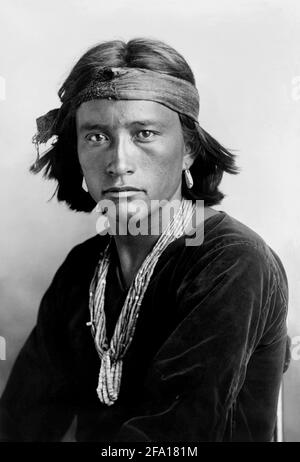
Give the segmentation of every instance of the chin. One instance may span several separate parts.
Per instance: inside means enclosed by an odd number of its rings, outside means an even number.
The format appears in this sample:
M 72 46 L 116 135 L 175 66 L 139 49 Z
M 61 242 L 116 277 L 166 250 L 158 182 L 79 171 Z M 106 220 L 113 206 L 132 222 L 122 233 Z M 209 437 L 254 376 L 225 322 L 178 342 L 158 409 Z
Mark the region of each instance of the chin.
M 127 214 L 119 214 L 117 218 L 118 226 L 119 230 L 123 230 L 123 234 L 131 235 L 129 236 L 147 235 L 151 234 L 151 220 L 148 213 L 129 213 Z

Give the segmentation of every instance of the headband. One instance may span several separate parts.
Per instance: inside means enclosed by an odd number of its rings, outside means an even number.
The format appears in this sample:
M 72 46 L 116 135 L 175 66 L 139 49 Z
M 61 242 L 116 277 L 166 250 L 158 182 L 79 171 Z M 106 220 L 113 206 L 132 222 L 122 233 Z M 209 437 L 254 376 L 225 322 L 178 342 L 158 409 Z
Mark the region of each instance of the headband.
M 185 80 L 158 72 L 141 68 L 106 68 L 97 73 L 95 78 L 88 87 L 78 94 L 74 101 L 77 106 L 82 103 L 93 99 L 106 98 L 110 98 L 120 100 L 143 100 L 154 101 L 162 104 L 177 112 L 185 114 L 194 120 L 198 122 L 199 106 L 199 97 L 198 92 L 195 86 Z
M 65 98 L 65 102 L 70 103 L 71 108 L 75 109 L 85 102 L 95 99 L 136 100 L 145 100 L 157 102 L 177 112 L 188 116 L 198 124 L 199 104 L 199 95 L 196 87 L 188 81 L 163 73 L 141 68 L 128 68 L 106 67 L 97 71 L 90 84 L 74 97 L 70 99 Z M 32 141 L 37 145 L 37 152 L 39 156 L 38 147 L 40 143 L 46 143 L 52 136 L 57 135 L 56 131 L 57 121 L 60 115 L 61 107 L 50 111 L 36 120 L 38 130 Z

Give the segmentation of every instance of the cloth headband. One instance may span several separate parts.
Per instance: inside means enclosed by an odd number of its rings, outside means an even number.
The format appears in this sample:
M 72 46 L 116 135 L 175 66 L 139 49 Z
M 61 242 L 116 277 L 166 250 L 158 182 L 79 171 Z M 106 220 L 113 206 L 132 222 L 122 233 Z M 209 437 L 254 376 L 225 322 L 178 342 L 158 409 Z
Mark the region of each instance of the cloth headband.
M 185 80 L 165 74 L 154 71 L 141 68 L 106 68 L 97 74 L 95 80 L 75 98 L 75 104 L 78 105 L 88 100 L 108 97 L 119 100 L 145 100 L 154 101 L 162 104 L 177 112 L 185 114 L 197 122 L 199 111 L 199 95 L 195 86 Z
M 199 106 L 199 95 L 196 87 L 188 81 L 162 73 L 142 68 L 128 68 L 106 67 L 97 71 L 90 84 L 77 95 L 68 101 L 72 108 L 76 108 L 84 102 L 96 99 L 139 100 L 146 100 L 160 103 L 177 112 L 186 115 L 192 119 L 198 124 Z M 50 111 L 36 120 L 38 132 L 32 140 L 37 146 L 37 151 L 39 143 L 46 143 L 52 136 L 57 135 L 56 130 L 56 123 L 59 116 L 60 108 Z

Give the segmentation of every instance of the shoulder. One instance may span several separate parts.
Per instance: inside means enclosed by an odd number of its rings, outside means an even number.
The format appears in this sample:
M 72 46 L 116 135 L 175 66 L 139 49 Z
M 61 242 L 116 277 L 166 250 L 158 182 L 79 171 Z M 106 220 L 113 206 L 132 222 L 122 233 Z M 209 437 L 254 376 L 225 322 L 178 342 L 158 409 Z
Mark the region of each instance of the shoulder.
M 76 310 L 74 312 L 74 304 L 79 307 L 82 302 L 82 292 L 87 292 L 102 250 L 108 240 L 104 236 L 96 235 L 73 247 L 66 256 L 61 264 L 56 271 L 48 288 L 44 294 L 40 305 L 38 321 L 44 325 L 54 325 L 58 315 L 62 321 L 64 318 L 67 322 L 69 316 L 73 316 Z M 71 300 L 69 304 L 68 300 Z
M 228 252 L 234 254 L 252 254 L 257 258 L 266 261 L 267 264 L 276 266 L 280 261 L 278 256 L 275 252 L 258 233 L 248 226 L 225 212 L 223 210 L 205 221 L 202 233 L 203 237 L 201 244 L 194 247 L 196 253 L 201 253 L 209 251 L 220 251 L 224 249 L 228 249 Z
M 218 215 L 213 216 L 212 218 L 217 217 L 215 221 L 208 219 L 205 224 L 204 231 L 204 244 L 210 244 L 213 240 L 213 245 L 217 248 L 232 246 L 239 246 L 244 249 L 248 247 L 255 249 L 269 257 L 269 247 L 263 238 L 258 233 L 248 226 L 225 212 L 221 211 Z
M 287 276 L 282 262 L 280 258 L 273 248 L 255 231 L 251 228 L 235 218 L 223 212 L 225 218 L 214 229 L 212 233 L 217 239 L 217 249 L 226 248 L 230 249 L 234 247 L 236 255 L 247 255 L 252 261 L 260 264 L 269 273 L 273 274 L 278 283 L 280 281 L 285 285 L 287 285 Z M 208 232 L 208 241 L 211 237 Z
M 107 235 L 102 236 L 97 234 L 79 243 L 72 248 L 68 253 L 67 258 L 72 259 L 83 259 L 87 260 L 94 256 L 99 256 L 100 252 L 103 251 L 109 240 L 109 236 Z
M 192 246 L 184 245 L 182 256 L 184 261 L 189 262 L 189 270 L 195 276 L 199 271 L 199 276 L 205 269 L 205 273 L 211 276 L 221 273 L 226 278 L 233 274 L 237 276 L 255 280 L 261 279 L 265 283 L 272 285 L 277 285 L 286 299 L 287 295 L 287 276 L 283 265 L 278 255 L 256 231 L 225 212 L 222 211 L 206 220 L 202 232 L 202 240 L 200 245 Z
M 252 319 L 254 323 L 268 319 L 277 320 L 277 325 L 284 322 L 287 311 L 288 288 L 286 275 L 282 263 L 277 255 L 257 233 L 247 226 L 223 212 L 206 220 L 203 243 L 195 247 L 183 246 L 180 260 L 176 266 L 177 278 L 176 300 L 181 319 L 188 315 L 198 317 L 202 321 L 206 319 L 214 322 L 221 319 L 225 322 L 229 320 L 241 319 L 241 327 L 247 319 Z
M 73 284 L 78 279 L 82 281 L 86 278 L 90 278 L 94 271 L 99 259 L 101 253 L 104 249 L 108 242 L 109 236 L 104 236 L 96 235 L 74 246 L 67 254 L 63 260 L 62 264 L 58 268 L 54 277 L 54 280 L 72 280 Z

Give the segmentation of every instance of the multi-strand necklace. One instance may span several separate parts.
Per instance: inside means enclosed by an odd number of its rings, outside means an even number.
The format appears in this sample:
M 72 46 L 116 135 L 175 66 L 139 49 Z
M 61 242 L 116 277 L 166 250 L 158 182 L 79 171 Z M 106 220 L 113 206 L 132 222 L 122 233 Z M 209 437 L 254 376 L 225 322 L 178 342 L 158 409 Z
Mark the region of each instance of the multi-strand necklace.
M 182 198 L 179 209 L 160 236 L 153 248 L 143 262 L 130 286 L 113 334 L 109 343 L 106 334 L 106 320 L 104 308 L 105 298 L 106 279 L 111 258 L 111 252 L 112 236 L 98 262 L 90 287 L 89 305 L 90 313 L 90 321 L 86 324 L 90 325 L 96 349 L 101 360 L 97 391 L 98 396 L 101 402 L 111 406 L 117 399 L 120 389 L 122 373 L 123 359 L 132 341 L 142 302 L 156 264 L 161 254 L 171 242 L 183 235 L 192 217 L 194 207 L 193 202 Z

